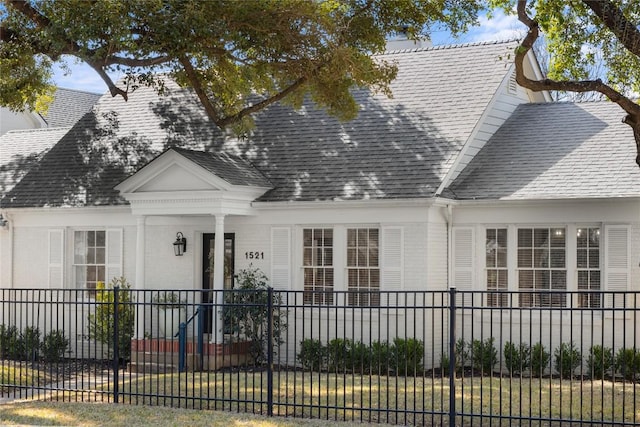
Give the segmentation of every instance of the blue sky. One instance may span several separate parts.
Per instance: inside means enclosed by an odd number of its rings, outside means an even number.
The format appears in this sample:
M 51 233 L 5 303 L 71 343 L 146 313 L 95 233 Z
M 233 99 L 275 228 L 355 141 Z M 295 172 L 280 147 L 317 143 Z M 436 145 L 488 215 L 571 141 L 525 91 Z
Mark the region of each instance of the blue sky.
M 515 16 L 508 16 L 499 11 L 490 21 L 484 16 L 480 18 L 480 25 L 474 28 L 467 33 L 455 38 L 445 31 L 436 31 L 430 35 L 434 45 L 466 43 L 512 39 L 520 37 L 524 34 L 524 26 L 518 22 Z M 107 91 L 107 87 L 94 70 L 82 63 L 77 63 L 71 59 L 66 63 L 72 72 L 66 76 L 63 69 L 58 66 L 54 67 L 54 75 L 53 80 L 56 85 L 60 87 L 98 93 L 103 93 Z M 118 74 L 112 74 L 112 79 L 118 79 Z

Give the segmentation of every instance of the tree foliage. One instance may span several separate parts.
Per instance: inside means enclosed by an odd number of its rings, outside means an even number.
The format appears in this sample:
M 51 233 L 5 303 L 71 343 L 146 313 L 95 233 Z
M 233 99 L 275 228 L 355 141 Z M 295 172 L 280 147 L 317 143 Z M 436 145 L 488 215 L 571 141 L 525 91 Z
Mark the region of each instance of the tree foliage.
M 358 110 L 349 90 L 354 87 L 367 87 L 375 91 L 389 93 L 389 84 L 396 74 L 395 64 L 375 60 L 371 54 L 384 51 L 386 37 L 403 29 L 412 40 L 421 37 L 436 23 L 457 34 L 476 21 L 482 1 L 436 0 L 207 0 L 108 0 L 93 2 L 82 0 L 2 0 L 0 31 L 0 105 L 15 109 L 34 108 L 42 95 L 50 91 L 52 63 L 68 56 L 74 57 L 92 67 L 106 83 L 112 95 L 126 97 L 140 84 L 153 85 L 162 91 L 162 84 L 155 77 L 157 72 L 168 73 L 181 84 L 193 88 L 213 122 L 220 127 L 250 124 L 250 115 L 281 99 L 298 108 L 305 94 L 309 94 L 315 103 L 340 119 L 352 119 Z M 111 80 L 108 71 L 119 72 L 126 77 L 118 83 Z
M 516 10 L 519 20 L 527 26 L 528 32 L 515 52 L 516 80 L 522 86 L 535 91 L 547 90 L 581 93 L 598 92 L 619 105 L 627 113 L 623 121 L 632 127 L 639 154 L 635 161 L 640 165 L 640 107 L 636 99 L 640 89 L 640 2 L 633 0 L 490 0 L 490 6 L 501 7 L 508 11 Z M 524 73 L 524 58 L 541 35 L 545 37 L 549 53 L 549 74 L 540 80 Z

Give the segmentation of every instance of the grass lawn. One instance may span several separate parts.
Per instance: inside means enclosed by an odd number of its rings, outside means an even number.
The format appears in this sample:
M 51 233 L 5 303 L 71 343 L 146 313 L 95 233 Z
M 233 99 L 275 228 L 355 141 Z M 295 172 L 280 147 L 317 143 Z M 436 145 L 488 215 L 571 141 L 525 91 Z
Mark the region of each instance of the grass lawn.
M 14 366 L 6 366 L 2 365 L 0 368 L 0 384 L 17 385 L 17 384 L 34 386 L 35 385 L 43 385 L 48 383 L 51 381 L 51 377 L 45 373 L 23 366 L 16 367 Z
M 289 427 L 300 426 L 317 427 L 326 426 L 326 421 L 314 420 L 291 420 L 246 414 L 158 407 L 123 405 L 114 405 L 106 403 L 33 402 L 22 402 L 0 405 L 0 425 L 76 426 L 155 426 L 159 427 L 172 426 L 183 426 L 246 427 L 250 426 L 263 427 Z M 351 424 L 338 423 L 337 426 L 346 426 Z
M 381 422 L 395 424 L 422 425 L 440 425 L 447 422 L 446 414 L 449 408 L 449 378 L 417 378 L 341 375 L 326 373 L 294 372 L 281 372 L 274 375 L 274 414 L 283 417 L 295 417 L 345 421 Z M 514 425 L 517 420 L 499 420 L 477 417 L 473 419 L 467 415 L 502 416 L 547 419 L 565 419 L 640 423 L 640 384 L 605 381 L 586 381 L 539 378 L 525 379 L 491 377 L 456 379 L 456 411 L 465 415 L 458 424 L 471 425 Z M 214 372 L 139 375 L 122 372 L 120 384 L 120 402 L 125 405 L 96 405 L 109 411 L 115 410 L 114 416 L 117 423 L 130 412 L 149 411 L 152 421 L 156 415 L 173 408 L 205 410 L 192 412 L 175 411 L 176 416 L 194 413 L 195 421 L 217 411 L 263 414 L 267 414 L 266 395 L 267 377 L 264 372 Z M 266 426 L 290 425 L 280 418 L 261 418 Z M 71 392 L 58 393 L 57 398 L 69 401 L 79 400 L 78 394 Z M 110 394 L 84 393 L 82 399 L 109 399 Z M 551 425 L 543 422 L 530 423 L 527 419 L 526 425 Z M 230 420 L 220 422 L 231 426 L 244 424 L 233 424 Z M 170 425 L 161 420 L 149 424 Z M 388 412 L 385 408 L 397 408 L 397 412 Z M 220 416 L 238 416 L 223 412 Z M 0 414 L 6 412 L 6 408 L 0 407 Z M 0 424 L 7 421 L 0 416 Z M 170 423 L 173 416 L 166 415 Z

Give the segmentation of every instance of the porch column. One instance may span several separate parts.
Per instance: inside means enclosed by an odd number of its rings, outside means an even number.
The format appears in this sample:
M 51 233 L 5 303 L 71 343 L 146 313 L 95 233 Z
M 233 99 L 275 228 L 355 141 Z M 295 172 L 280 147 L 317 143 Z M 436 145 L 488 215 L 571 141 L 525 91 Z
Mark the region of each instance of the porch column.
M 134 289 L 145 289 L 145 242 L 146 216 L 142 215 L 137 217 L 136 251 L 136 268 Z M 136 334 L 135 338 L 144 338 L 144 307 L 142 311 L 137 310 L 135 318 L 136 327 L 135 328 Z M 143 294 L 136 295 L 138 301 L 145 299 Z
M 211 319 L 214 323 L 212 329 L 213 333 L 211 339 L 211 341 L 219 344 L 223 342 L 224 337 L 223 332 L 223 328 L 222 305 L 224 301 L 222 289 L 224 289 L 224 221 L 225 215 L 219 214 L 215 216 L 215 234 L 213 283 L 213 287 L 216 292 L 216 304 L 217 302 L 216 315 Z

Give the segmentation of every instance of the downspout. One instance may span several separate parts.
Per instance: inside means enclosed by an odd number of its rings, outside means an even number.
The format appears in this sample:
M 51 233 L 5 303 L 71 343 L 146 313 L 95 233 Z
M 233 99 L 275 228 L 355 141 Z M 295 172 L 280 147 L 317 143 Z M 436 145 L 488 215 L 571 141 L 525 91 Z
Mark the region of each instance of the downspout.
M 453 215 L 453 206 L 450 204 L 446 204 L 445 219 L 447 227 L 447 290 L 452 286 L 452 237 Z
M 9 228 L 8 229 L 9 236 L 8 237 L 8 259 L 9 269 L 8 284 L 8 288 L 12 289 L 14 280 L 14 229 L 12 221 L 12 217 L 5 211 L 2 211 L 2 218 L 7 221 L 5 227 Z

